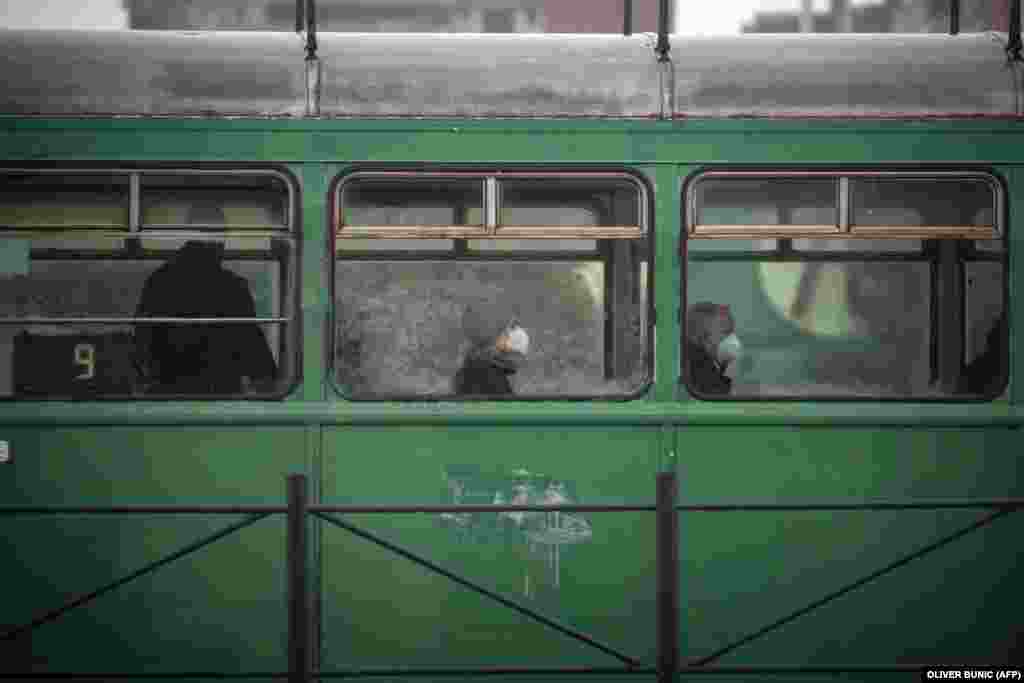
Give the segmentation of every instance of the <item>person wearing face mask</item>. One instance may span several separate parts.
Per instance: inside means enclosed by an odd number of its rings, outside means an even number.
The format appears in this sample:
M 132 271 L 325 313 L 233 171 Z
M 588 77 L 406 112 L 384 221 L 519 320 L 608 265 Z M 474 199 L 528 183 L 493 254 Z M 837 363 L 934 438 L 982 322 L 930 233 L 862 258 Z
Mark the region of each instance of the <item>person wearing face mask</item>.
M 697 393 L 712 395 L 726 395 L 730 393 L 733 380 L 726 374 L 742 354 L 742 344 L 735 332 L 735 321 L 728 306 L 707 302 L 701 302 L 690 306 L 687 313 L 685 347 L 690 383 Z
M 503 396 L 514 394 L 510 378 L 525 362 L 529 349 L 529 335 L 515 318 L 502 313 L 498 306 L 470 306 L 463 315 L 463 329 L 472 345 L 455 377 L 454 390 L 458 395 Z

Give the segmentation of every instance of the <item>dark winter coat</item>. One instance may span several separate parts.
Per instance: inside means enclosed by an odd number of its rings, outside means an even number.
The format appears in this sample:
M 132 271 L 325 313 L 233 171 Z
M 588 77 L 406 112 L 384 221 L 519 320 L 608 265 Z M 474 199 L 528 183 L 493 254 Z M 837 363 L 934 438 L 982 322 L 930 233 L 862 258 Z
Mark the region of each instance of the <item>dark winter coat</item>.
M 998 390 L 1005 373 L 1005 356 L 1007 332 L 1006 317 L 1002 316 L 988 333 L 986 340 L 986 350 L 967 365 L 961 378 L 960 392 L 985 395 L 993 393 Z
M 707 350 L 689 340 L 686 340 L 686 354 L 690 385 L 698 394 L 715 395 L 726 395 L 731 392 L 732 380 L 724 374 L 722 366 L 715 360 Z
M 151 391 L 158 393 L 241 393 L 243 376 L 253 380 L 273 379 L 278 370 L 262 331 L 257 324 L 191 325 L 139 324 L 135 332 L 137 354 L 145 375 L 153 384 Z M 145 283 L 136 317 L 255 317 L 255 304 L 245 279 L 223 268 L 221 264 L 222 248 L 218 245 L 194 241 L 188 243 L 169 261 L 155 271 Z
M 515 373 L 514 369 L 503 367 L 486 358 L 470 355 L 456 374 L 454 384 L 454 390 L 458 395 L 495 396 L 513 395 L 513 391 L 509 376 Z

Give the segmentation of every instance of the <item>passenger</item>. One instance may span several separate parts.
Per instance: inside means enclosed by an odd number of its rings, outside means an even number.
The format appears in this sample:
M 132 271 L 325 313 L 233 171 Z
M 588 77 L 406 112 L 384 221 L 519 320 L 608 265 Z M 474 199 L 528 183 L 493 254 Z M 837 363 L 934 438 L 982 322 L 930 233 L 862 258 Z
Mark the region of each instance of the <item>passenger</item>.
M 463 328 L 472 345 L 454 380 L 454 389 L 457 394 L 464 395 L 498 396 L 513 395 L 510 378 L 525 362 L 529 348 L 529 336 L 514 317 L 505 316 L 497 306 L 470 306 L 463 315 Z
M 256 323 L 246 324 L 139 324 L 135 331 L 136 352 L 144 377 L 154 384 L 148 389 L 154 393 L 238 394 L 242 392 L 248 382 L 271 380 L 276 377 L 277 367 L 262 331 Z M 222 244 L 189 240 L 169 261 L 153 272 L 144 285 L 136 315 L 140 317 L 255 317 L 255 304 L 245 279 L 223 268 L 222 263 L 224 248 Z
M 1005 312 L 999 318 L 987 335 L 985 351 L 968 364 L 961 375 L 961 383 L 960 392 L 965 393 L 985 395 L 993 393 L 997 390 L 1004 376 L 1004 363 L 1008 330 Z
M 690 306 L 687 313 L 685 343 L 685 350 L 691 385 L 699 394 L 726 395 L 731 392 L 732 380 L 726 373 L 731 364 L 737 360 L 742 352 L 742 345 L 735 331 L 735 321 L 728 306 L 705 302 L 701 302 Z

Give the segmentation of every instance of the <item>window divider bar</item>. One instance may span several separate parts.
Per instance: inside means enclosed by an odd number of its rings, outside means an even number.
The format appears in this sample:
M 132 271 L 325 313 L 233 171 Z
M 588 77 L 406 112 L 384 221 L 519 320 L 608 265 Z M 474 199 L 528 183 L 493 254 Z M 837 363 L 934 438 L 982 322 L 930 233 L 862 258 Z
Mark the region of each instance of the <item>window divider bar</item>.
M 141 218 L 141 186 L 140 173 L 132 171 L 129 175 L 129 232 L 136 233 L 140 232 Z
M 494 176 L 489 176 L 485 178 L 485 226 L 488 233 L 493 234 L 496 230 L 498 225 L 499 207 L 499 196 L 497 180 Z
M 852 204 L 850 200 L 850 179 L 845 176 L 839 178 L 839 195 L 838 199 L 839 227 L 840 233 L 849 233 L 852 221 L 850 213 Z

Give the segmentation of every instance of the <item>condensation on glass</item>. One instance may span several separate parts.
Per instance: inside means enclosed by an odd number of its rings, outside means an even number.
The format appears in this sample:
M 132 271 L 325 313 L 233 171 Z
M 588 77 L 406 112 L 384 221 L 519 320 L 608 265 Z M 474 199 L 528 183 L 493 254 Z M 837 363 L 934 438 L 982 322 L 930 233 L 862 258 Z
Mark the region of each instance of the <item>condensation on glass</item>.
M 745 208 L 730 198 L 742 195 L 766 218 L 747 233 L 700 237 L 698 220 L 687 223 L 686 307 L 703 301 L 727 306 L 744 352 L 734 361 L 720 363 L 716 347 L 688 353 L 680 371 L 692 394 L 705 399 L 750 398 L 973 399 L 1004 397 L 1007 383 L 1006 276 L 1006 242 L 1001 218 L 1004 199 L 995 178 L 979 173 L 905 174 L 880 172 L 834 173 L 830 179 L 836 190 L 837 228 L 849 231 L 825 237 L 806 234 L 793 221 L 773 240 L 755 239 L 772 214 L 779 217 L 794 202 L 793 181 L 780 172 L 778 202 L 772 203 L 772 178 L 758 177 L 756 193 L 744 178 L 740 190 L 714 193 L 716 211 L 726 208 L 741 216 Z M 703 391 L 698 378 L 724 371 L 728 391 Z M 700 179 L 690 184 L 689 206 L 701 215 Z M 703 319 L 696 315 L 686 320 L 687 330 L 698 331 Z M 715 186 L 728 185 L 729 177 L 715 177 Z M 715 366 L 709 369 L 690 366 L 696 362 Z M 861 225 L 871 229 L 862 236 L 856 232 Z
M 277 172 L 239 171 L 239 179 L 227 171 L 204 174 L 188 168 L 179 171 L 46 169 L 37 171 L 0 171 L 0 331 L 0 397 L 38 399 L 267 396 L 280 394 L 294 375 L 293 296 L 296 250 L 292 225 L 293 189 Z M 205 217 L 198 226 L 185 218 L 197 211 L 219 210 L 219 222 Z M 234 361 L 249 374 L 220 379 Z M 186 349 L 189 356 L 168 357 L 167 349 Z M 158 201 L 146 193 L 160 187 Z M 213 325 L 213 319 L 236 319 Z
M 336 197 L 339 225 L 336 233 L 334 375 L 345 396 L 353 399 L 610 397 L 634 395 L 649 379 L 646 263 L 649 258 L 645 187 L 626 174 L 505 174 L 423 177 L 412 172 L 387 176 L 387 204 L 405 226 L 419 226 L 420 240 L 409 232 L 400 239 L 377 218 L 360 218 L 384 205 L 384 192 L 366 209 L 364 186 L 380 187 L 377 176 L 357 174 L 340 184 Z M 525 358 L 506 365 L 495 341 L 517 322 L 527 334 L 530 345 Z M 466 393 L 459 373 L 479 370 L 503 377 L 511 392 Z M 432 188 L 427 203 L 421 189 L 426 184 Z M 438 231 L 448 231 L 449 240 L 437 240 Z M 355 211 L 344 203 L 356 198 Z
M 148 227 L 230 228 L 235 229 L 250 228 L 261 229 L 284 228 L 289 223 L 290 192 L 288 184 L 281 176 L 262 174 L 249 174 L 241 175 L 204 173 L 200 174 L 146 174 L 141 177 L 141 224 Z

